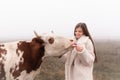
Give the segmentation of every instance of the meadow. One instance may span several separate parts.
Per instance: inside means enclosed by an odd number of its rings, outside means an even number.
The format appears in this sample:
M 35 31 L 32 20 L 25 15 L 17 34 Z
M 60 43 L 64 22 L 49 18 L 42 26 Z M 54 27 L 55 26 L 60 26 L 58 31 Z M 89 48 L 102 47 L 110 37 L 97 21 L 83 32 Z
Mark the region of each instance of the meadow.
M 104 41 L 95 41 L 96 50 L 97 52 L 98 62 L 94 64 L 94 70 L 93 72 L 94 80 L 120 80 L 120 61 L 119 63 L 120 59 L 120 41 L 110 40 L 106 40 Z M 64 62 L 63 58 L 52 57 L 49 57 L 45 58 L 42 64 L 41 68 L 40 73 L 35 79 L 36 80 L 64 80 L 65 78 L 64 70 L 65 60 Z

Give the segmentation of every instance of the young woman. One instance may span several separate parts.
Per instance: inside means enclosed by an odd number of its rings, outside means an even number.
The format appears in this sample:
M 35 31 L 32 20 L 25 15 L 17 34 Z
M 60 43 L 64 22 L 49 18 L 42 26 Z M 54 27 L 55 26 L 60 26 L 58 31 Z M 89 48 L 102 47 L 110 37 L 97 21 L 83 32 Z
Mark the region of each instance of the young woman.
M 93 65 L 95 61 L 96 63 L 97 58 L 96 60 L 96 56 L 95 47 L 93 41 L 90 35 L 86 25 L 85 23 L 78 23 L 75 28 L 74 32 L 75 40 L 74 39 L 71 43 L 73 47 L 73 49 L 71 53 L 67 54 L 67 59 L 65 65 L 65 80 L 93 80 Z

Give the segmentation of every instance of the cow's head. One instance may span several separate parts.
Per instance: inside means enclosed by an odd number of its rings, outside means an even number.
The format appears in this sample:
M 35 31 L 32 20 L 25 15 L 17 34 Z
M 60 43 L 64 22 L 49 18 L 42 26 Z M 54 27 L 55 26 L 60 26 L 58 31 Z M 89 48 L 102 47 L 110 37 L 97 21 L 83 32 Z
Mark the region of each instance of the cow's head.
M 45 33 L 39 36 L 35 31 L 35 35 L 41 38 L 45 43 L 45 56 L 60 56 L 64 54 L 68 51 L 72 49 L 71 46 L 70 48 L 71 43 L 70 39 L 65 37 L 53 34 L 49 34 Z

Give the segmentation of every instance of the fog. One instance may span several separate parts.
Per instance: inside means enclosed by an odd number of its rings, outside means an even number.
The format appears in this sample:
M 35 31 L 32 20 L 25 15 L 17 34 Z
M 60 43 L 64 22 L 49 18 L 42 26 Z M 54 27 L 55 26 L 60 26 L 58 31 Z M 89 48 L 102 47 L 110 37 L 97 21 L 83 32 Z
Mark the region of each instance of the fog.
M 33 30 L 34 32 L 34 30 L 40 34 L 42 33 L 54 31 L 55 34 L 59 34 L 61 35 L 70 37 L 73 36 L 73 33 L 75 25 L 80 22 L 85 22 L 91 34 L 94 39 L 105 39 L 109 40 L 113 39 L 118 40 L 120 37 L 120 21 L 120 8 L 119 10 L 120 5 L 119 0 L 58 0 L 18 0 L 1 0 L 0 3 L 0 41 L 18 40 L 21 39 L 29 39 L 33 37 L 34 37 Z

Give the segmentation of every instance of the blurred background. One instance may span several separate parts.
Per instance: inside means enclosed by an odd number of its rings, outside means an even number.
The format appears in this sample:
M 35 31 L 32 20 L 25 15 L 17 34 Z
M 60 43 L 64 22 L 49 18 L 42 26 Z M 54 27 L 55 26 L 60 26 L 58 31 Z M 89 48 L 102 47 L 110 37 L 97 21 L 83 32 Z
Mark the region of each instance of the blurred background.
M 120 58 L 120 28 L 120 8 L 119 10 L 120 5 L 119 0 L 58 0 L 60 1 L 54 0 L 5 0 L 1 0 L 0 3 L 0 42 L 6 42 L 18 40 L 31 40 L 34 36 L 33 30 L 34 32 L 34 30 L 40 34 L 46 32 L 50 33 L 52 30 L 55 34 L 59 34 L 68 37 L 72 37 L 75 25 L 80 22 L 84 22 L 86 23 L 91 34 L 94 40 L 97 52 L 98 59 L 98 63 L 95 63 L 94 70 L 94 76 L 95 80 L 120 80 L 120 68 L 119 70 L 120 64 L 119 62 Z M 43 62 L 40 74 L 37 76 L 35 80 L 64 80 L 64 63 L 63 59 L 61 59 L 53 57 L 48 57 Z

